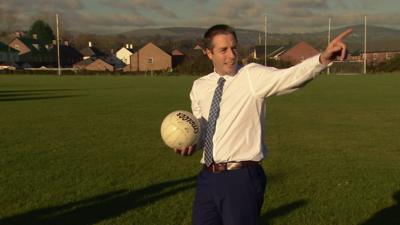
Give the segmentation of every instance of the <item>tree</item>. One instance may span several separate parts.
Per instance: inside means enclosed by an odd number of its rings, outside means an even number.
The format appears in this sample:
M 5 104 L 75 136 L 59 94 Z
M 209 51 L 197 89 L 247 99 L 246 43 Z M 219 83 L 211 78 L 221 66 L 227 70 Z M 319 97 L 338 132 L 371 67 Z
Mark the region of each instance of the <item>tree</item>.
M 213 66 L 211 62 L 206 55 L 202 54 L 203 53 L 199 50 L 193 50 L 189 55 L 185 57 L 184 62 L 177 66 L 176 71 L 176 72 L 180 74 L 191 75 L 204 75 L 209 73 L 213 71 Z
M 36 20 L 31 26 L 28 32 L 28 35 L 32 37 L 35 33 L 37 35 L 37 39 L 44 44 L 51 44 L 54 39 L 55 41 L 55 36 L 52 29 L 51 28 L 48 24 L 41 20 Z

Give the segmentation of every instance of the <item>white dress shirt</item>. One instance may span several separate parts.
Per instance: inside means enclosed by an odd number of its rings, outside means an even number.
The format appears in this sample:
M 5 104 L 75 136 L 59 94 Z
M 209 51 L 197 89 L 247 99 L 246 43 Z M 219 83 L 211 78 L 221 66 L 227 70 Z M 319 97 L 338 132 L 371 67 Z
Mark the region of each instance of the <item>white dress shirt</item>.
M 247 65 L 243 67 L 234 75 L 222 75 L 226 80 L 223 90 L 222 98 L 220 104 L 220 112 L 217 121 L 215 133 L 213 137 L 213 158 L 216 163 L 236 161 L 259 161 L 263 159 L 267 149 L 264 143 L 263 138 L 265 134 L 265 99 L 270 96 L 284 94 L 292 92 L 300 87 L 312 79 L 323 70 L 327 67 L 321 64 L 319 60 L 320 54 L 308 59 L 297 65 L 286 69 L 279 69 L 268 67 L 253 63 Z M 190 94 L 192 111 L 195 116 L 201 121 L 204 135 L 211 104 L 220 74 L 213 72 L 194 81 L 192 89 Z M 201 161 L 204 164 L 204 155 Z M 197 145 L 201 147 L 201 142 Z

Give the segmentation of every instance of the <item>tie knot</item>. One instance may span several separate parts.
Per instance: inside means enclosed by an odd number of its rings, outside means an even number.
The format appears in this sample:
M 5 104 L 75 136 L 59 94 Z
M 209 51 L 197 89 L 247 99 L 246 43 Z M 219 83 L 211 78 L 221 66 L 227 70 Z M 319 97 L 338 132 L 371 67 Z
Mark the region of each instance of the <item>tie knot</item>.
M 225 81 L 226 80 L 222 77 L 220 77 L 218 81 L 218 85 L 223 85 Z

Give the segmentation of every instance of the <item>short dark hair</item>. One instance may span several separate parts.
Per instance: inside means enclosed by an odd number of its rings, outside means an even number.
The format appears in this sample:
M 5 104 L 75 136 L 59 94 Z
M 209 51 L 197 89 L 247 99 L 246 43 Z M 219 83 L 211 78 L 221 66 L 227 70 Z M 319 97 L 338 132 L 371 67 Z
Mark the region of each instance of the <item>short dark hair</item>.
M 213 26 L 206 31 L 204 35 L 204 45 L 206 49 L 212 50 L 213 47 L 212 44 L 213 37 L 219 34 L 232 34 L 234 37 L 236 42 L 238 42 L 237 36 L 234 28 L 228 25 L 222 24 L 218 24 Z

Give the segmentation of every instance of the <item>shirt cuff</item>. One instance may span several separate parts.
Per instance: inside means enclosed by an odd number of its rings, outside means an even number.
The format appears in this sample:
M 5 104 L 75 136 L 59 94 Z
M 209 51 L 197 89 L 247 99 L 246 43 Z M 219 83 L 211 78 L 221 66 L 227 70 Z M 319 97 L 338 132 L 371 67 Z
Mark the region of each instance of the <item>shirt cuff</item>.
M 321 53 L 317 55 L 318 57 L 318 63 L 323 66 L 324 66 L 324 68 L 330 67 L 333 63 L 333 61 L 332 61 L 327 65 L 322 64 L 320 60 Z
M 322 71 L 328 67 L 329 67 L 334 63 L 332 62 L 327 65 L 325 65 L 320 62 L 320 58 L 321 54 L 317 54 L 319 55 L 316 55 L 310 58 L 310 62 L 311 61 L 314 66 L 315 64 L 315 71 L 319 73 L 320 72 Z

